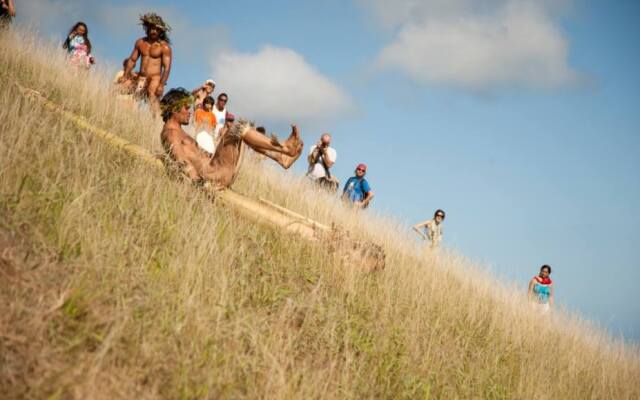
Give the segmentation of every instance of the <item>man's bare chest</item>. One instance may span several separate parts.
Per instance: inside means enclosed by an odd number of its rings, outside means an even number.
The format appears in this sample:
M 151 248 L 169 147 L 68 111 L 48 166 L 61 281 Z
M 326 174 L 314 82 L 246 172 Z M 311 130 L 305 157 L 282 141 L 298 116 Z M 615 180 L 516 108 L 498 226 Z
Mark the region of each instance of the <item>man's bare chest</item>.
M 154 58 L 159 58 L 161 57 L 163 52 L 163 48 L 162 44 L 155 42 L 157 43 L 143 43 L 140 47 L 140 51 L 142 55 L 142 56 Z

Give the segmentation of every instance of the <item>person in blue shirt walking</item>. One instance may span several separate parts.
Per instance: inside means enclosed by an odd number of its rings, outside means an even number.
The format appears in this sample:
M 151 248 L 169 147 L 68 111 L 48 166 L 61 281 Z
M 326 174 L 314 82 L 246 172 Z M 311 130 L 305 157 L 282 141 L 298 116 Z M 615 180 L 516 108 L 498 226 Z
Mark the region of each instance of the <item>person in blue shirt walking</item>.
M 356 207 L 364 209 L 369 205 L 374 195 L 369 184 L 365 178 L 367 166 L 361 163 L 356 167 L 355 176 L 348 179 L 343 190 L 342 199 L 351 203 Z

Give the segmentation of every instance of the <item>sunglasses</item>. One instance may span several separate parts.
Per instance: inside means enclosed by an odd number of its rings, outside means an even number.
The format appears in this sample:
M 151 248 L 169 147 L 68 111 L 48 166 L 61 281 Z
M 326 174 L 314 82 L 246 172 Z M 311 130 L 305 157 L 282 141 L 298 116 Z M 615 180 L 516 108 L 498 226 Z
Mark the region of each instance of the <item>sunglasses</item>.
M 356 169 L 356 171 L 366 172 L 365 171 L 365 170 L 360 168 Z
M 436 217 L 440 217 L 444 219 L 445 216 L 441 214 L 437 214 Z
M 227 100 L 228 99 L 222 98 L 218 99 L 219 102 L 225 102 L 226 104 Z

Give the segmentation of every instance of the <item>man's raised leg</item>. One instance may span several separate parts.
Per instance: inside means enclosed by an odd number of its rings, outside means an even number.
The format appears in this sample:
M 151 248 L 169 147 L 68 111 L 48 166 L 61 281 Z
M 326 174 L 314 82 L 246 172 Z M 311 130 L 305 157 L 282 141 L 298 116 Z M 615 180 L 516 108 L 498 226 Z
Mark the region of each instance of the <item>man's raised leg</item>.
M 274 136 L 270 138 L 262 134 L 253 128 L 251 128 L 244 134 L 243 139 L 245 143 L 255 151 L 268 157 L 277 162 L 287 170 L 299 157 L 302 151 L 303 143 L 300 138 L 298 129 L 296 125 L 292 125 L 292 133 L 284 143 L 280 143 Z

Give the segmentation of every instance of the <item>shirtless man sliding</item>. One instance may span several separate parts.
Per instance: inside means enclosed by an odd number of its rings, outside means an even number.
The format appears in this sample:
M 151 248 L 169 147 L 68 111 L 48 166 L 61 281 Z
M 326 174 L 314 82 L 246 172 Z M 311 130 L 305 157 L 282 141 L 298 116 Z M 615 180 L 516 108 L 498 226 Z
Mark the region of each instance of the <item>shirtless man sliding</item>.
M 163 20 L 161 17 L 154 13 L 148 13 L 140 17 L 140 21 L 144 28 L 146 33 L 146 37 L 138 39 L 130 56 L 125 62 L 124 73 L 119 82 L 125 85 L 131 86 L 132 73 L 137 63 L 138 58 L 141 56 L 140 70 L 138 79 L 144 80 L 143 86 L 146 86 L 146 95 L 155 113 L 159 111 L 158 99 L 163 95 L 164 89 L 170 75 L 172 60 L 172 52 L 167 34 L 171 29 Z
M 166 153 L 173 162 L 177 163 L 183 173 L 191 180 L 204 180 L 212 183 L 214 190 L 220 190 L 228 188 L 233 182 L 237 174 L 238 165 L 241 160 L 243 142 L 255 151 L 272 159 L 287 169 L 296 161 L 302 152 L 303 144 L 296 125 L 292 125 L 292 132 L 290 136 L 284 143 L 280 143 L 274 136 L 270 138 L 257 131 L 251 124 L 242 121 L 227 124 L 221 132 L 221 138 L 213 157 L 199 149 L 194 139 L 187 135 L 181 126 L 189 124 L 191 117 L 191 109 L 194 100 L 191 93 L 181 88 L 171 90 L 161 99 L 162 118 L 165 123 L 161 135 L 161 140 Z

